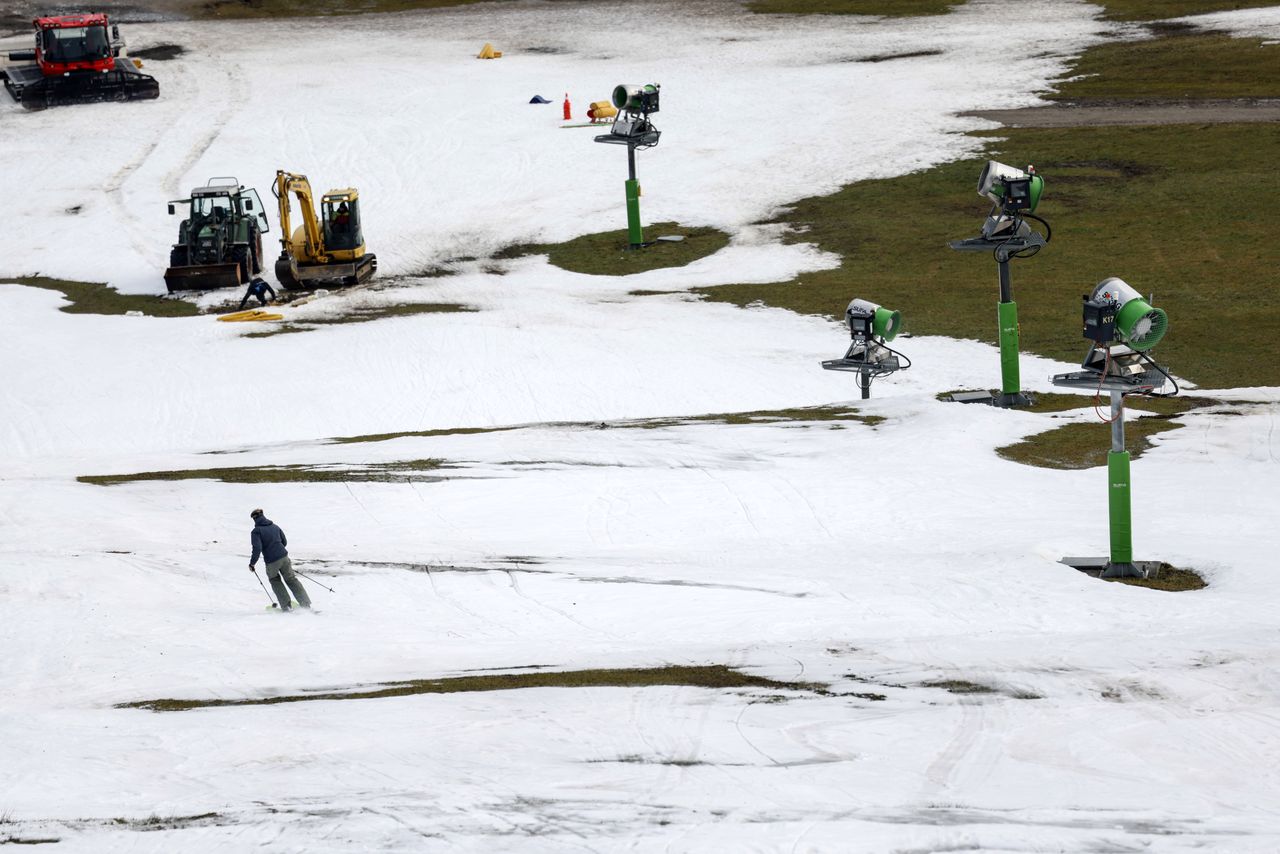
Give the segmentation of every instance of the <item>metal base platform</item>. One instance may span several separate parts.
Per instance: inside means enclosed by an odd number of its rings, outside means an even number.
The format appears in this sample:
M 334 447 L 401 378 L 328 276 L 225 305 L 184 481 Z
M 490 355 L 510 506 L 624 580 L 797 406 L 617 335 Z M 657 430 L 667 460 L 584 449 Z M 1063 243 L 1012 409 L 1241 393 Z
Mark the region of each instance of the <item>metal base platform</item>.
M 875 377 L 885 374 L 896 372 L 901 366 L 899 359 L 895 356 L 889 356 L 876 362 L 868 362 L 862 359 L 848 357 L 830 360 L 825 360 L 821 363 L 823 368 L 827 370 L 858 372 L 865 371 Z
M 1095 578 L 1111 578 L 1134 577 L 1148 579 L 1157 577 L 1162 561 L 1134 561 L 1130 563 L 1113 563 L 1106 557 L 1063 557 L 1060 562 Z
M 955 241 L 951 241 L 948 245 L 952 250 L 970 252 L 992 252 L 1000 249 L 1003 255 L 1011 256 L 1033 248 L 1037 251 L 1048 243 L 1041 234 L 1026 228 L 1024 233 L 1003 238 L 992 239 L 987 237 L 978 237 Z
M 1003 393 L 991 391 L 954 392 L 950 397 L 951 402 L 985 404 L 1001 408 L 1010 408 L 1030 406 L 1035 404 L 1035 397 L 1031 392 Z
M 626 145 L 639 148 L 646 148 L 658 145 L 661 132 L 656 130 L 627 135 L 614 133 L 599 135 L 594 138 L 595 142 L 600 143 Z

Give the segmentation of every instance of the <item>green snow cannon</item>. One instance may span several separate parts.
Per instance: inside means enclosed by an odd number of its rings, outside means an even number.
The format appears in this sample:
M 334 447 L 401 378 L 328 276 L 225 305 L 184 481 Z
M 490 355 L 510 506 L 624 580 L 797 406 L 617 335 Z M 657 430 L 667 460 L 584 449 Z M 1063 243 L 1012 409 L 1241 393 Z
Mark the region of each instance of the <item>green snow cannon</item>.
M 1151 349 L 1164 337 L 1168 328 L 1167 314 L 1161 309 L 1154 307 L 1133 288 L 1117 276 L 1101 281 L 1095 288 L 1092 295 L 1092 301 L 1107 301 L 1116 303 L 1115 322 L 1115 335 L 1125 344 L 1137 352 Z
M 613 106 L 620 112 L 638 113 L 646 115 L 659 112 L 659 84 L 620 84 L 614 88 L 612 95 Z
M 861 299 L 853 299 L 846 310 L 846 321 L 852 334 L 856 335 L 860 334 L 866 338 L 876 337 L 884 341 L 892 341 L 901 329 L 902 319 L 900 312 L 887 309 L 877 304 Z
M 1034 167 L 1029 167 L 1026 171 L 994 161 L 988 161 L 980 176 L 978 184 L 978 194 L 989 199 L 1005 213 L 1023 211 L 1034 213 L 1043 191 L 1044 183 L 1043 177 L 1034 173 Z

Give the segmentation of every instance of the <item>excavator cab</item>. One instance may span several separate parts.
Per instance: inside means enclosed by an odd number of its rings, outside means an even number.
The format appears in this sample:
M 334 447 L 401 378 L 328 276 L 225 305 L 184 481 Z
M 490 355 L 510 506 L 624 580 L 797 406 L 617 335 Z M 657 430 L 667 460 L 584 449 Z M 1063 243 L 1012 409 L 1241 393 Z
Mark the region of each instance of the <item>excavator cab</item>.
M 322 199 L 322 212 L 325 247 L 331 251 L 352 251 L 363 248 L 364 243 L 360 223 L 358 193 L 353 189 L 326 192 Z

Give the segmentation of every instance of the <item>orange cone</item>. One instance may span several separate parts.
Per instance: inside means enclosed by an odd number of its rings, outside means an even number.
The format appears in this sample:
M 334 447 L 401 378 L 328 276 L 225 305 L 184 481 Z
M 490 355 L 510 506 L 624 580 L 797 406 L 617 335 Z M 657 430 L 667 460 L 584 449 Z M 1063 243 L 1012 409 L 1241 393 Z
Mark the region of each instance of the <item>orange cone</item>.
M 566 92 L 563 104 L 563 119 L 566 121 L 571 120 L 571 106 L 568 94 Z

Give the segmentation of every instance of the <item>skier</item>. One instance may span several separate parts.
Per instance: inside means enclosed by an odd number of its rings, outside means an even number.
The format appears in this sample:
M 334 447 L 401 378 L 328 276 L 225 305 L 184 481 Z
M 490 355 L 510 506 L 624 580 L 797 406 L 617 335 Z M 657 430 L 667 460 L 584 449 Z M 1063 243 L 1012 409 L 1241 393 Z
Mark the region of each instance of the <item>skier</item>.
M 282 611 L 291 610 L 290 589 L 303 609 L 312 607 L 309 597 L 293 570 L 286 547 L 287 539 L 282 529 L 264 516 L 262 509 L 255 509 L 250 513 L 255 525 L 251 533 L 252 553 L 248 567 L 256 574 L 256 562 L 260 554 L 264 560 L 267 574 Z
M 251 297 L 257 297 L 261 306 L 266 306 L 269 300 L 266 294 L 270 292 L 270 298 L 274 299 L 277 295 L 267 282 L 259 277 L 255 277 L 250 282 L 239 306 L 239 310 L 243 310 L 246 304 Z

